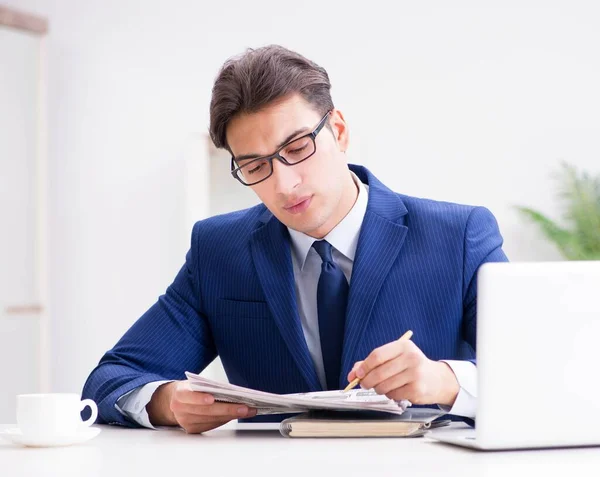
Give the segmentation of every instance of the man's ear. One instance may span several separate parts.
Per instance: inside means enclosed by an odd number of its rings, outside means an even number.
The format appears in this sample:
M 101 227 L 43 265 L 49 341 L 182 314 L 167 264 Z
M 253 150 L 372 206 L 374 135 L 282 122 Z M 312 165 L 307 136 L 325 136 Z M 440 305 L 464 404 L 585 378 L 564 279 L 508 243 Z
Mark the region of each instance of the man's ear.
M 329 119 L 329 123 L 332 129 L 332 131 L 341 152 L 345 152 L 348 148 L 349 142 L 349 132 L 347 124 L 341 111 L 334 109 L 331 114 Z

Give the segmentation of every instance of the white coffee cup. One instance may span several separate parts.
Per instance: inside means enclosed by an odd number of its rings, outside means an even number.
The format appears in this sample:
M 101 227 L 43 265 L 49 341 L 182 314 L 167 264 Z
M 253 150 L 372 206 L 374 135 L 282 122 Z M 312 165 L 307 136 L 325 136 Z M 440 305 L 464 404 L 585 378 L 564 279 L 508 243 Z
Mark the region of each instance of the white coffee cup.
M 79 394 L 61 393 L 53 393 L 49 394 L 23 394 L 17 396 L 17 423 L 23 435 L 48 436 L 70 436 L 75 434 L 81 429 L 92 425 L 97 420 L 98 412 L 96 403 L 90 399 L 81 400 Z M 91 410 L 91 417 L 83 422 L 80 413 L 88 405 Z

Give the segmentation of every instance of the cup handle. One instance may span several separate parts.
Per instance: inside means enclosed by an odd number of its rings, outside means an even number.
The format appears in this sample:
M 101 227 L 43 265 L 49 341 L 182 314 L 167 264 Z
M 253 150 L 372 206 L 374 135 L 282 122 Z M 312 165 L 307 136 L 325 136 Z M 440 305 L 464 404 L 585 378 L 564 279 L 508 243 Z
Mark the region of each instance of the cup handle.
M 86 399 L 81 401 L 80 411 L 82 411 L 85 407 L 89 406 L 91 410 L 91 416 L 80 424 L 84 427 L 88 427 L 92 425 L 96 420 L 98 416 L 98 409 L 96 403 L 91 399 Z

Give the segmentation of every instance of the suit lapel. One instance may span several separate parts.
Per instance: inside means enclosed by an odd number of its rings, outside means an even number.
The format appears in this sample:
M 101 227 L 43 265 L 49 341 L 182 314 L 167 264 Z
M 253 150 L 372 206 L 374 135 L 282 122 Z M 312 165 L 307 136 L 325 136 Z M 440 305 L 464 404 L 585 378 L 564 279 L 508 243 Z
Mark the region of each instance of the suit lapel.
M 311 391 L 322 390 L 305 340 L 300 321 L 297 306 L 288 229 L 266 210 L 261 219 L 265 224 L 253 232 L 250 243 L 255 267 L 269 307 L 278 328 L 298 367 L 306 381 Z
M 371 317 L 371 313 L 381 288 L 399 253 L 409 229 L 403 224 L 407 210 L 399 196 L 380 183 L 368 170 L 359 166 L 351 166 L 351 168 L 363 182 L 369 184 L 369 199 L 359 238 L 352 274 L 346 318 L 340 386 L 346 386 L 346 377 L 353 364 L 364 357 L 357 355 L 361 339 Z

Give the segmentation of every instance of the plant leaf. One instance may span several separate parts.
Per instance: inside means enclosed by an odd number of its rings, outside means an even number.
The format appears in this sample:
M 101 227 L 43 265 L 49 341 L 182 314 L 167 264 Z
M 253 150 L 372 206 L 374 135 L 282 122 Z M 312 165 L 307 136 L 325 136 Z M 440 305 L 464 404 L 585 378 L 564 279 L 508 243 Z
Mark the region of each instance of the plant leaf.
M 573 233 L 566 229 L 562 228 L 543 214 L 530 208 L 518 206 L 516 208 L 525 218 L 538 225 L 546 236 L 557 245 L 564 257 L 570 260 L 577 260 L 582 259 L 583 251 L 579 245 L 576 238 Z
M 562 162 L 562 185 L 559 196 L 563 203 L 563 214 L 565 221 L 571 225 L 572 233 L 576 236 L 584 257 L 594 257 L 600 255 L 600 177 L 594 178 L 584 171 L 580 176 L 573 166 Z

